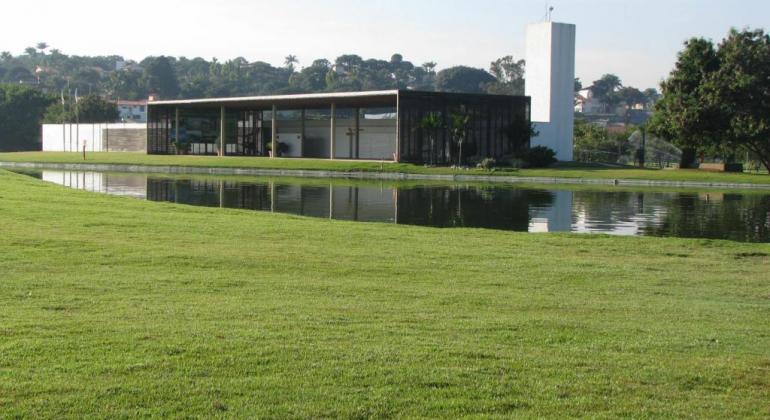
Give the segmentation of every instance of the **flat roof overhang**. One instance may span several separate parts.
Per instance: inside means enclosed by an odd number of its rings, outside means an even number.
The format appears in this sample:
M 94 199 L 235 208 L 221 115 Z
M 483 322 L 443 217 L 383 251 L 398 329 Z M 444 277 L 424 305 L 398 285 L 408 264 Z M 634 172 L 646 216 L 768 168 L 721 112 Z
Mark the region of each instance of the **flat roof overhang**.
M 399 90 L 382 91 L 350 92 L 280 95 L 241 97 L 219 98 L 180 100 L 157 101 L 149 102 L 148 106 L 168 106 L 190 108 L 208 108 L 214 106 L 241 109 L 257 108 L 262 109 L 268 109 L 274 106 L 284 109 L 317 108 L 324 108 L 334 104 L 338 107 L 381 107 L 396 106 Z

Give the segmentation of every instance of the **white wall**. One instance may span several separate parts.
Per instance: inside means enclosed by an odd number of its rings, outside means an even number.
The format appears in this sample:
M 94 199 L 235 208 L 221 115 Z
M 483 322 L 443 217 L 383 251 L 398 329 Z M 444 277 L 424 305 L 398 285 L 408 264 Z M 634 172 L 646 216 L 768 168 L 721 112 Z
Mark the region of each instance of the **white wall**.
M 531 113 L 532 120 L 540 134 L 532 139 L 532 146 L 545 146 L 555 150 L 560 161 L 572 161 L 573 155 L 574 104 L 575 46 L 576 26 L 571 24 L 543 22 L 527 26 L 526 57 L 526 83 L 525 94 L 531 97 L 532 104 Z
M 146 130 L 148 125 L 141 123 L 117 123 L 113 124 L 42 124 L 42 150 L 53 152 L 82 152 L 84 141 L 86 146 L 86 151 L 95 152 L 107 151 L 104 136 L 104 130 L 119 129 L 129 129 Z

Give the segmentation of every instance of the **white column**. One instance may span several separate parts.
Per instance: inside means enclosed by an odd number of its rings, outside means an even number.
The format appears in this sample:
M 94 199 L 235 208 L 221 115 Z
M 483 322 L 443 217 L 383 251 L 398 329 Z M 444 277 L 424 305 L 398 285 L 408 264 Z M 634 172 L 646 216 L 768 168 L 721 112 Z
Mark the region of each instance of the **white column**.
M 226 114 L 225 107 L 221 105 L 220 114 L 220 145 L 219 156 L 225 156 L 225 135 L 226 131 L 225 128 L 226 118 Z
M 531 139 L 533 146 L 541 145 L 553 149 L 557 154 L 557 158 L 562 161 L 569 161 L 573 159 L 574 99 L 575 57 L 575 45 L 576 27 L 572 24 L 545 22 L 527 26 L 526 57 L 527 68 L 525 94 L 531 97 L 531 119 L 540 135 Z
M 336 127 L 336 104 L 332 103 L 331 108 L 330 131 L 330 159 L 335 159 Z
M 303 108 L 301 111 L 301 131 L 300 136 L 301 134 L 300 143 L 300 150 L 299 157 L 304 157 L 304 145 L 306 133 L 306 110 Z
M 277 144 L 278 144 L 277 139 L 277 107 L 273 104 L 271 115 L 271 138 L 272 150 L 271 157 L 274 158 L 277 156 L 278 149 Z

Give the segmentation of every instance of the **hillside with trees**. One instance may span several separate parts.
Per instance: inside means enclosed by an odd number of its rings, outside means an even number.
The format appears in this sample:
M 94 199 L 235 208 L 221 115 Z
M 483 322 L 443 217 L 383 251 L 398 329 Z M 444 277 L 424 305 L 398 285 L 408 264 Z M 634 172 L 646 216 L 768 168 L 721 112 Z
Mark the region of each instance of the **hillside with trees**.
M 0 82 L 35 86 L 46 92 L 70 94 L 76 90 L 82 95 L 93 94 L 110 100 L 125 99 L 146 99 L 151 93 L 162 99 L 171 99 L 276 94 L 397 89 L 438 90 L 455 92 L 523 94 L 524 80 L 524 61 L 507 56 L 490 63 L 489 70 L 459 66 L 438 71 L 435 61 L 417 65 L 394 53 L 389 59 L 368 59 L 352 54 L 341 55 L 334 60 L 317 59 L 301 67 L 295 55 L 288 55 L 280 68 L 261 61 L 251 62 L 242 57 L 226 60 L 162 56 L 147 57 L 137 62 L 118 55 L 93 57 L 69 55 L 40 42 L 36 47 L 28 47 L 23 54 L 15 56 L 8 52 L 0 52 Z
M 137 62 L 118 55 L 89 57 L 66 54 L 41 42 L 16 56 L 7 51 L 0 53 L 0 85 L 5 84 L 0 93 L 0 108 L 7 109 L 0 134 L 0 150 L 35 150 L 41 122 L 109 122 L 117 118 L 113 101 L 146 99 L 151 95 L 161 99 L 177 99 L 303 93 L 404 89 L 475 93 L 524 94 L 524 61 L 507 56 L 491 62 L 489 70 L 458 66 L 437 71 L 437 65 L 434 61 L 416 65 L 395 53 L 388 59 L 368 59 L 352 54 L 341 55 L 333 61 L 317 59 L 302 67 L 295 56 L 288 54 L 282 66 L 277 67 L 262 61 L 251 62 L 242 57 L 229 60 L 160 56 L 147 57 Z

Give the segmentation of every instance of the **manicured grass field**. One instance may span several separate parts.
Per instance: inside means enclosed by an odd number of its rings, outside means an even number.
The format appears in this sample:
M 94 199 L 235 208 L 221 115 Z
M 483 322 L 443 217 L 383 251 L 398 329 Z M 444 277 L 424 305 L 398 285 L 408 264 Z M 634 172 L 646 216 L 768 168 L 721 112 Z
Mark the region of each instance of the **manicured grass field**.
M 245 211 L 180 206 L 74 191 L 0 170 L 0 417 L 135 417 L 139 416 L 328 417 L 633 417 L 768 418 L 770 410 L 770 247 L 721 241 L 567 235 L 541 235 L 466 229 L 451 230 L 333 221 Z
M 737 174 L 715 173 L 693 170 L 666 170 L 627 168 L 620 169 L 596 166 L 591 167 L 572 164 L 545 169 L 501 170 L 490 172 L 478 169 L 456 170 L 446 167 L 427 167 L 420 165 L 401 163 L 349 161 L 314 159 L 277 159 L 250 157 L 183 156 L 149 155 L 137 153 L 88 153 L 85 162 L 80 154 L 74 153 L 40 152 L 22 152 L 20 153 L 0 153 L 0 161 L 18 162 L 67 163 L 89 163 L 177 166 L 243 168 L 314 170 L 365 172 L 393 172 L 427 174 L 451 174 L 578 178 L 609 179 L 639 179 L 665 181 L 686 181 L 770 184 L 770 177 L 766 174 Z

